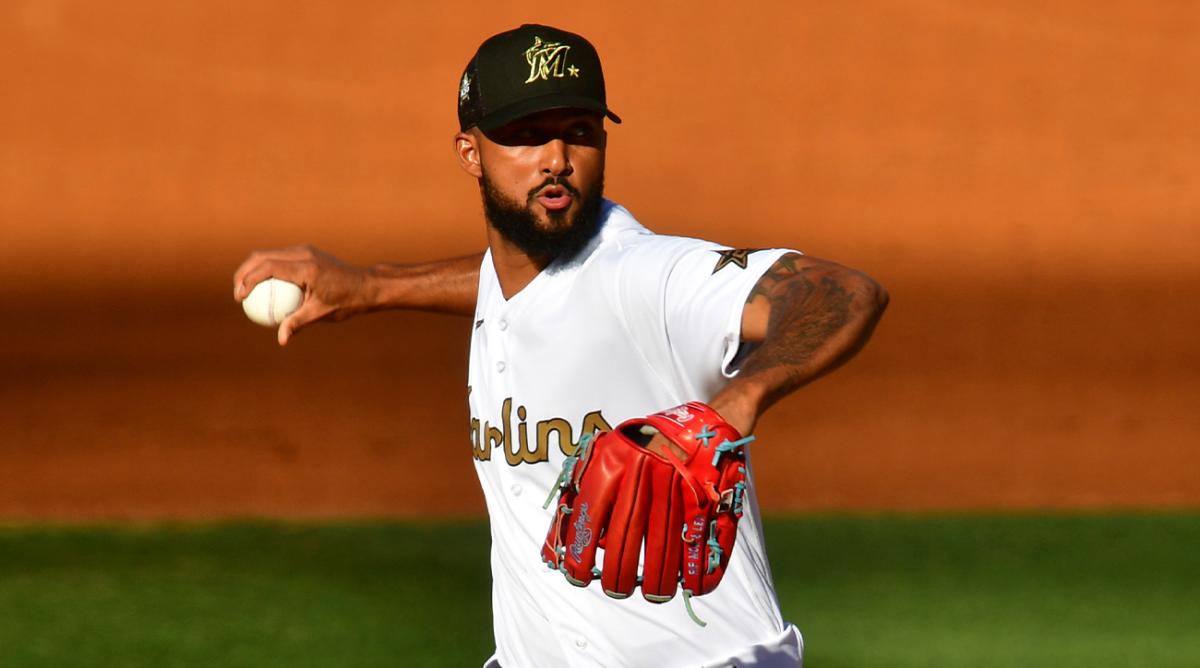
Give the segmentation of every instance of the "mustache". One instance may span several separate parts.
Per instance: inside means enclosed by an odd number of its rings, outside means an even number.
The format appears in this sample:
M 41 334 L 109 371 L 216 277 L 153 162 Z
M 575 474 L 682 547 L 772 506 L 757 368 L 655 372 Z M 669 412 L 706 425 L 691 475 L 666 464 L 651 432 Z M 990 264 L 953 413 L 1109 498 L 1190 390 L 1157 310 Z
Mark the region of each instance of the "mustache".
M 557 186 L 564 189 L 574 197 L 579 198 L 581 197 L 579 190 L 573 186 L 562 177 L 548 177 L 538 186 L 529 191 L 528 200 L 536 199 L 537 195 L 544 189 L 550 186 Z

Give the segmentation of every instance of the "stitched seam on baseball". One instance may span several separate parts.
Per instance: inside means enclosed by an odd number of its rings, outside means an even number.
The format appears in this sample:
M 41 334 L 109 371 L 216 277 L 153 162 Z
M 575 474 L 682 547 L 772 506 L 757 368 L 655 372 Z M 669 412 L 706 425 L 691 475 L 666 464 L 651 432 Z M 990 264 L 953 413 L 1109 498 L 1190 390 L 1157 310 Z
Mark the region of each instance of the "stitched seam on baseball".
M 276 284 L 274 279 L 268 279 L 268 292 L 267 317 L 269 324 L 273 326 L 277 324 L 277 321 L 275 309 L 275 292 Z

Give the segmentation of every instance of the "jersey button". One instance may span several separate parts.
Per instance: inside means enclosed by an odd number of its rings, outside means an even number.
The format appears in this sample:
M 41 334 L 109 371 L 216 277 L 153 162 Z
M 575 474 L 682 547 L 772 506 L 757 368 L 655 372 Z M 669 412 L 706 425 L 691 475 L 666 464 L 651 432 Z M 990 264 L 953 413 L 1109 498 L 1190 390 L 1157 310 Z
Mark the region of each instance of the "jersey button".
M 504 361 L 498 361 L 496 364 L 496 368 L 497 372 L 504 372 L 506 368 L 506 365 Z
M 522 492 L 523 488 L 521 484 L 514 484 L 509 488 L 514 496 L 520 496 Z
M 588 645 L 587 639 L 582 637 L 578 637 L 575 641 L 576 647 L 580 650 L 585 650 Z
M 504 332 L 507 328 L 507 321 L 504 319 L 500 319 L 497 325 L 499 330 Z

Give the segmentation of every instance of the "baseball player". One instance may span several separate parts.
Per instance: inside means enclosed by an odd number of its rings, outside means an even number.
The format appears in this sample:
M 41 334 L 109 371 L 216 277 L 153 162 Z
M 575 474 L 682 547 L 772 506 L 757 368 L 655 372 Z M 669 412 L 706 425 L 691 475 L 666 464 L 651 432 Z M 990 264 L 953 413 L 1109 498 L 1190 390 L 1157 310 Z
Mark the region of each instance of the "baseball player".
M 485 666 L 801 666 L 804 646 L 799 630 L 782 619 L 773 586 L 752 485 L 747 492 L 735 542 L 721 586 L 690 604 L 706 625 L 696 624 L 680 597 L 662 604 L 635 597 L 617 601 L 597 586 L 572 586 L 540 557 L 553 511 L 543 505 L 556 486 L 562 465 L 591 434 L 612 429 L 622 421 L 693 401 L 704 402 L 740 434 L 750 434 L 763 411 L 782 397 L 847 361 L 865 344 L 887 303 L 886 291 L 861 272 L 785 249 L 737 249 L 695 239 L 656 235 L 602 193 L 608 124 L 621 121 L 608 106 L 599 56 L 584 37 L 547 26 L 525 25 L 484 41 L 459 80 L 457 101 L 460 130 L 454 138 L 458 163 L 481 187 L 488 247 L 483 254 L 413 265 L 350 266 L 309 246 L 253 253 L 234 274 L 235 298 L 241 300 L 256 283 L 272 275 L 302 285 L 306 301 L 278 327 L 281 346 L 305 325 L 384 308 L 409 308 L 471 315 L 473 329 L 467 390 L 470 412 L 470 449 L 490 516 L 493 619 L 496 650 Z

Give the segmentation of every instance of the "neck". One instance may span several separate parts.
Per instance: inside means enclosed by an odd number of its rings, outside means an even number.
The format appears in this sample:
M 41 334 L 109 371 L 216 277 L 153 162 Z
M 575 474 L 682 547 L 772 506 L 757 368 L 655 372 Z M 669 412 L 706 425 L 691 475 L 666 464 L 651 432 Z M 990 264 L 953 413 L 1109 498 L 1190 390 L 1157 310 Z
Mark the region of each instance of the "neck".
M 535 258 L 528 255 L 512 244 L 489 224 L 487 228 L 488 241 L 492 256 L 492 260 L 504 299 L 509 299 L 526 287 L 543 270 L 552 262 L 554 258 Z

